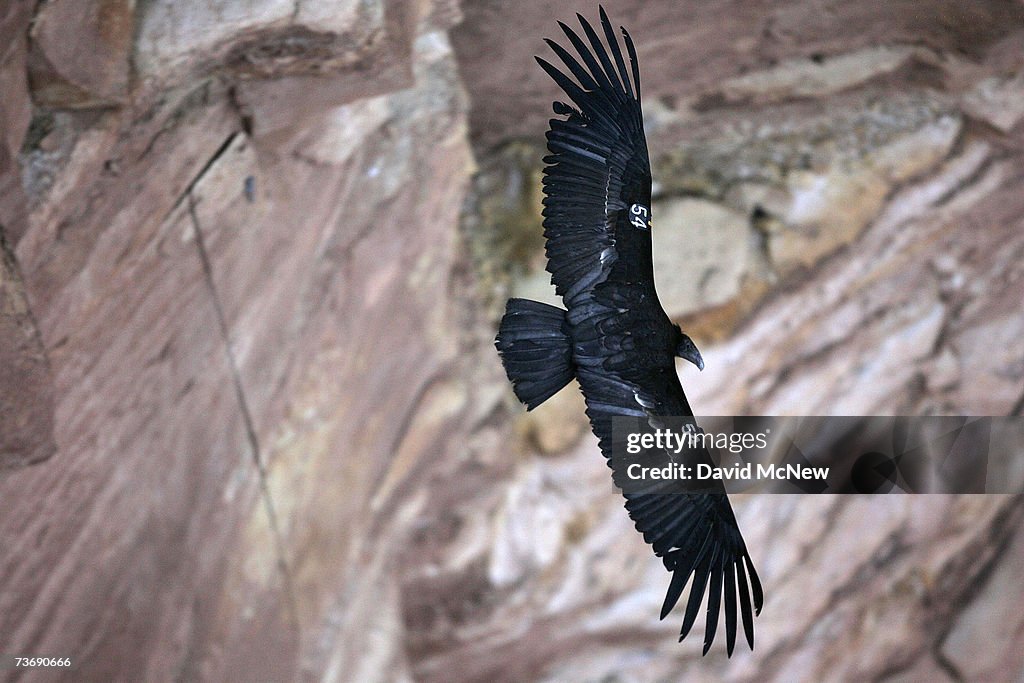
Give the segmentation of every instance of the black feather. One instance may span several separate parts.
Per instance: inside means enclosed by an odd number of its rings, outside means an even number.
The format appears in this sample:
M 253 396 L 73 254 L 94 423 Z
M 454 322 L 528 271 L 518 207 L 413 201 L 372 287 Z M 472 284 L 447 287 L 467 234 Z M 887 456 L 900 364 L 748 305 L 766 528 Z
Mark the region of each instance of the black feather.
M 753 622 L 753 617 L 750 600 L 749 590 L 745 573 L 743 569 L 741 560 L 737 560 L 734 564 L 738 586 L 738 593 L 740 601 L 741 613 L 745 636 L 749 646 L 752 650 L 754 645 Z
M 708 533 L 699 547 L 696 551 L 676 558 L 680 563 L 673 568 L 673 578 L 663 604 L 660 618 L 664 619 L 675 605 L 687 580 L 707 551 L 708 546 L 711 542 L 711 533 Z M 694 588 L 690 589 L 692 595 Z
M 719 616 L 721 600 L 723 579 L 723 572 L 717 561 L 711 568 L 711 578 L 708 596 L 707 617 L 703 650 L 703 654 L 706 655 L 710 648 L 715 638 Z M 720 557 L 716 554 L 716 560 Z
M 624 91 L 620 82 L 612 65 L 606 50 L 597 34 L 587 20 L 582 15 L 576 14 L 586 35 L 591 44 L 594 53 L 600 62 L 604 73 L 611 84 L 614 95 L 618 95 Z
M 598 64 L 590 50 L 575 31 L 562 22 L 557 22 L 578 53 L 583 60 L 602 92 L 607 93 L 614 92 L 614 88 L 601 68 Z
M 700 562 L 694 572 L 694 582 L 691 588 L 685 612 L 679 640 L 683 640 L 689 633 L 696 619 L 701 601 L 702 602 L 711 569 L 712 561 L 705 548 Z
M 736 637 L 736 594 L 735 565 L 732 563 L 727 563 L 724 569 L 724 597 L 725 619 L 727 643 L 727 656 L 731 657 L 734 649 Z
M 622 53 L 616 37 L 606 13 L 603 7 L 599 7 L 599 13 L 606 40 L 611 48 L 620 79 L 626 91 L 631 99 L 633 98 L 633 91 L 629 81 Z

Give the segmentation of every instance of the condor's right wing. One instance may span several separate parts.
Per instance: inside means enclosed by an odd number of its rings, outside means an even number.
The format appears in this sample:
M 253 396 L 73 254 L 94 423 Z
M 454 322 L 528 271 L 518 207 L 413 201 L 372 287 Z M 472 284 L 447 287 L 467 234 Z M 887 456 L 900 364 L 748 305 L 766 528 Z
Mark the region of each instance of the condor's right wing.
M 663 620 L 678 602 L 689 582 L 690 586 L 679 639 L 685 639 L 695 622 L 704 594 L 708 596 L 703 652 L 708 652 L 714 640 L 723 604 L 727 653 L 731 656 L 735 643 L 739 616 L 747 642 L 753 648 L 753 617 L 760 612 L 763 602 L 763 590 L 724 489 L 719 493 L 694 493 L 672 480 L 661 480 L 641 492 L 625 492 L 627 510 L 637 529 L 672 574 L 661 614 Z M 650 372 L 643 376 L 634 373 L 629 377 L 595 368 L 577 368 L 577 376 L 587 404 L 587 414 L 604 456 L 612 463 L 612 420 L 617 416 L 645 417 L 652 430 L 663 425 L 657 416 L 683 416 L 691 414 L 682 388 L 675 372 Z M 703 451 L 702 460 L 711 462 L 707 452 Z

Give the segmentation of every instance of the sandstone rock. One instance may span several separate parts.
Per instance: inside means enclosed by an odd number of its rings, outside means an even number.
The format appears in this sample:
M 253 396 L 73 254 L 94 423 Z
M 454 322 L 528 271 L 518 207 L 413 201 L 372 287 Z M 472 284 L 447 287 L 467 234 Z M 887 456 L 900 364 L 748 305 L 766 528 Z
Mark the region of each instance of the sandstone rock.
M 710 411 L 799 412 L 880 410 L 899 412 L 910 409 L 923 399 L 912 378 L 929 367 L 938 334 L 955 353 L 963 376 L 971 378 L 953 391 L 955 404 L 984 415 L 1008 412 L 1019 394 L 1017 374 L 1011 358 L 1021 358 L 1024 349 L 1000 332 L 1019 323 L 1019 318 L 1007 318 L 1013 266 L 1009 265 L 1018 242 L 1007 202 L 1013 203 L 1002 170 L 995 166 L 973 187 L 981 194 L 958 208 L 943 202 L 946 194 L 976 172 L 983 159 L 981 147 L 969 146 L 959 157 L 947 163 L 934 178 L 906 188 L 890 205 L 905 208 L 885 213 L 858 243 L 858 258 L 869 260 L 839 259 L 829 261 L 816 276 L 798 287 L 803 296 L 779 299 L 759 312 L 740 337 L 752 334 L 751 340 L 725 343 L 720 357 L 715 349 L 705 352 L 707 367 L 697 401 L 712 400 Z M 941 251 L 959 262 L 964 249 L 978 249 L 981 236 L 988 246 L 986 266 L 965 276 L 976 283 L 975 308 L 952 299 L 953 312 L 944 311 L 944 297 L 931 266 L 917 256 L 921 239 L 940 246 Z M 748 385 L 753 392 L 736 404 L 719 403 L 728 386 L 737 387 L 736 364 L 749 364 L 753 371 Z M 979 200 L 987 207 L 985 228 L 967 228 L 958 211 L 976 211 Z M 1006 352 L 981 351 L 980 337 L 1002 339 L 995 347 Z M 766 341 L 781 336 L 788 342 L 780 347 Z M 969 311 L 986 312 L 970 321 Z M 965 336 L 962 351 L 958 338 Z
M 889 102 L 884 109 L 869 108 L 843 113 L 826 122 L 820 119 L 801 124 L 766 125 L 760 130 L 727 134 L 719 139 L 689 144 L 665 157 L 654 170 L 666 178 L 661 182 L 661 193 L 698 193 L 723 202 L 748 214 L 759 216 L 767 268 L 782 276 L 796 269 L 810 267 L 842 246 L 853 241 L 880 212 L 891 189 L 934 166 L 949 152 L 961 128 L 958 119 L 939 110 L 928 111 L 937 105 L 910 100 Z
M 521 416 L 518 427 L 523 439 L 531 446 L 544 454 L 556 454 L 564 452 L 577 443 L 584 435 L 589 433 L 589 425 L 584 412 L 586 407 L 576 382 L 571 382 L 568 386 L 529 413 Z
M 31 102 L 28 94 L 26 72 L 26 43 L 32 8 L 30 2 L 11 2 L 0 9 L 0 80 L 0 196 L 0 471 L 43 461 L 57 449 L 53 440 L 53 389 L 45 350 L 41 342 L 14 252 L 25 228 L 27 209 L 18 157 L 31 120 Z
M 711 97 L 720 98 L 726 102 L 749 104 L 799 97 L 824 96 L 862 84 L 869 80 L 893 72 L 907 61 L 913 53 L 911 48 L 881 46 L 825 57 L 820 55 L 810 60 L 802 58 L 792 59 L 763 70 L 734 77 L 723 82 L 720 91 Z M 691 105 L 699 108 L 701 104 L 699 99 Z
M 745 217 L 737 212 L 708 201 L 688 199 L 674 199 L 656 203 L 653 209 L 656 223 L 653 229 L 655 284 L 666 311 L 673 317 L 726 303 L 739 293 L 743 280 L 756 270 L 757 237 Z
M 959 361 L 950 348 L 946 347 L 937 356 L 926 374 L 930 389 L 941 390 L 952 388 L 961 380 L 961 373 L 959 367 Z
M 0 347 L 0 471 L 14 469 L 43 461 L 53 455 L 56 449 L 53 439 L 53 388 L 46 353 L 42 345 L 25 295 L 24 286 L 9 246 L 0 231 L 0 339 L 3 343 Z
M 983 80 L 965 96 L 964 103 L 965 111 L 992 124 L 1004 132 L 1010 132 L 1024 115 L 1024 70 L 1012 77 L 990 77 Z
M 532 270 L 527 274 L 517 277 L 512 281 L 510 295 L 517 297 L 530 299 L 556 306 L 562 307 L 562 301 L 556 292 L 549 273 L 545 270 Z
M 401 641 L 391 638 L 401 613 L 393 565 L 401 542 L 379 544 L 371 561 L 349 563 L 366 551 L 375 526 L 390 527 L 392 539 L 408 533 L 423 493 L 407 498 L 424 465 L 470 402 L 461 384 L 442 380 L 455 361 L 450 306 L 445 303 L 456 218 L 471 165 L 464 137 L 464 104 L 443 30 L 424 18 L 403 69 L 416 75 L 418 86 L 390 93 L 353 149 L 341 155 L 317 142 L 318 125 L 294 128 L 279 146 L 249 138 L 228 84 L 187 75 L 207 63 L 214 74 L 231 72 L 218 51 L 245 44 L 246 30 L 222 21 L 241 8 L 224 4 L 225 17 L 208 14 L 212 49 L 151 58 L 152 22 L 139 36 L 144 96 L 135 104 L 94 116 L 55 114 L 53 143 L 31 148 L 22 158 L 35 203 L 14 254 L 53 369 L 56 403 L 54 423 L 61 465 L 24 467 L 0 478 L 0 536 L 7 551 L 0 560 L 0 645 L 5 653 L 32 647 L 74 653 L 76 677 L 100 679 L 298 679 L 303 668 L 340 681 L 357 671 L 389 680 L 406 666 Z M 373 66 L 353 77 L 351 64 L 338 63 L 336 76 L 352 81 L 354 94 L 312 101 L 310 117 L 328 116 L 362 89 L 381 91 Z M 318 58 L 298 56 L 292 69 L 316 71 Z M 54 491 L 53 504 L 14 491 Z M 141 20 L 151 22 L 162 6 L 148 2 Z M 373 499 L 382 512 L 376 522 L 365 516 Z M 390 609 L 380 609 L 383 594 L 394 597 Z M 340 580 L 334 572 L 344 565 L 352 572 Z
M 398 603 L 382 612 L 378 594 L 397 590 L 390 572 L 401 544 L 372 540 L 378 532 L 396 540 L 406 534 L 427 498 L 421 488 L 429 454 L 445 448 L 446 438 L 473 398 L 465 386 L 444 379 L 457 351 L 450 334 L 452 313 L 441 294 L 448 285 L 450 243 L 470 165 L 461 123 L 463 106 L 445 36 L 428 28 L 415 43 L 416 87 L 392 93 L 371 107 L 361 142 L 350 152 L 310 151 L 331 140 L 300 135 L 294 153 L 272 161 L 256 153 L 244 138 L 235 138 L 192 190 L 195 224 L 209 262 L 210 280 L 266 472 L 266 495 L 276 517 L 260 516 L 261 532 L 241 541 L 239 557 L 264 557 L 265 567 L 286 566 L 299 630 L 311 636 L 297 645 L 312 671 L 336 671 L 342 680 L 353 670 L 388 678 L 374 667 L 400 661 L 401 649 L 383 635 L 393 632 Z M 242 190 L 246 178 L 252 176 L 258 192 L 251 203 Z M 353 592 L 337 593 L 335 580 L 346 582 Z M 335 532 L 341 519 L 348 519 L 346 533 Z M 408 239 L 410 224 L 416 225 L 417 239 Z M 307 339 L 301 351 L 294 340 Z M 296 283 L 282 289 L 275 282 Z
M 32 3 L 24 0 L 18 2 L 7 2 L 0 10 L 0 60 L 0 92 L 4 93 L 0 101 L 0 227 L 11 246 L 17 244 L 23 231 L 26 210 L 25 203 L 26 198 L 21 184 L 17 158 L 31 119 L 31 103 L 28 92 L 26 66 L 27 44 L 27 31 L 32 15 Z
M 0 83 L 3 87 L 4 96 L 0 104 L 0 123 L 2 123 L 2 140 L 3 144 L 0 148 L 6 152 L 8 161 L 17 155 L 31 115 L 30 103 L 26 87 L 26 32 L 32 17 L 31 10 L 31 3 L 24 1 L 6 3 L 0 12 L 0 46 Z M 0 172 L 5 172 L 8 167 L 0 165 Z
M 410 67 L 418 15 L 418 4 L 409 0 L 385 4 L 345 2 L 346 10 L 334 16 L 328 28 L 341 19 L 347 20 L 344 31 L 323 31 L 322 15 L 335 13 L 333 8 L 308 9 L 303 3 L 293 24 L 280 31 L 272 31 L 236 46 L 226 58 L 228 68 L 241 80 L 236 93 L 238 104 L 253 120 L 253 134 L 264 137 L 285 133 L 337 105 L 414 85 Z M 297 109 L 292 103 L 300 98 L 308 103 Z
M 129 66 L 135 22 L 135 0 L 57 0 L 43 4 L 34 19 L 31 34 L 30 76 L 34 101 L 39 105 L 58 108 L 107 106 L 125 104 L 128 92 Z
M 200 3 L 152 2 L 143 7 L 134 61 L 140 80 L 151 88 L 171 84 L 190 76 L 218 73 L 237 82 L 233 97 L 248 121 L 252 133 L 262 137 L 285 134 L 338 105 L 412 85 L 410 55 L 421 6 L 414 2 L 366 3 L 344 0 L 323 4 L 270 0 L 243 5 L 223 0 Z M 304 107 L 292 106 L 301 98 Z
M 1004 672 L 1013 671 L 1017 663 L 1012 655 L 1008 658 L 1008 653 L 1019 652 L 1022 646 L 1022 616 L 1005 597 L 1014 591 L 1012 584 L 1024 569 L 1024 539 L 1018 534 L 1003 552 L 1004 560 L 992 568 L 992 573 L 979 588 L 978 594 L 969 596 L 969 601 L 942 642 L 941 653 L 956 672 L 966 680 L 976 680 L 1001 677 Z
M 249 36 L 288 26 L 291 22 L 297 4 L 291 0 L 259 0 L 242 4 L 219 0 L 208 0 L 197 3 L 176 3 L 169 0 L 145 3 L 139 18 L 139 32 L 135 47 L 135 63 L 141 78 L 175 73 L 185 67 L 192 67 L 201 61 L 222 56 Z M 283 35 L 280 43 L 283 55 L 268 48 L 263 51 L 271 65 L 276 57 L 287 63 L 297 63 L 304 69 L 315 68 L 313 63 L 303 64 L 301 50 L 310 46 L 298 37 L 291 55 L 283 51 L 288 41 Z M 344 1 L 330 5 L 341 14 L 352 15 L 355 3 Z
M 1024 12 L 1019 3 L 993 2 L 970 4 L 918 0 L 907 6 L 906 13 L 866 10 L 849 4 L 830 2 L 825 10 L 809 13 L 803 1 L 791 0 L 765 11 L 761 4 L 750 2 L 733 6 L 688 3 L 640 5 L 628 2 L 606 6 L 613 23 L 626 25 L 637 44 L 646 99 L 681 103 L 707 96 L 704 115 L 693 122 L 709 117 L 724 121 L 744 116 L 746 101 L 732 107 L 717 94 L 723 82 L 747 76 L 765 90 L 784 73 L 792 87 L 815 89 L 797 66 L 799 58 L 811 62 L 803 72 L 829 73 L 823 93 L 856 84 L 890 83 L 896 91 L 939 84 L 942 68 L 914 58 L 899 64 L 905 46 L 912 45 L 940 55 L 981 55 L 988 48 L 1008 42 L 1011 56 L 1017 46 L 1012 42 Z M 539 37 L 560 35 L 549 7 L 539 2 L 518 3 L 514 9 L 492 2 L 467 4 L 466 19 L 453 33 L 453 43 L 463 65 L 462 73 L 472 92 L 479 93 L 470 118 L 473 138 L 481 149 L 490 149 L 506 139 L 541 139 L 557 88 L 543 72 L 533 67 L 532 56 L 547 51 Z M 961 84 L 968 89 L 975 87 L 977 79 Z M 656 148 L 665 148 L 658 140 L 651 140 Z
M 541 169 L 542 147 L 535 145 L 509 144 L 496 154 L 491 156 L 476 174 L 467 199 L 467 207 L 461 227 L 473 266 L 476 286 L 484 300 L 487 312 L 497 321 L 503 313 L 507 298 L 513 295 L 561 305 L 544 267 L 543 248 Z

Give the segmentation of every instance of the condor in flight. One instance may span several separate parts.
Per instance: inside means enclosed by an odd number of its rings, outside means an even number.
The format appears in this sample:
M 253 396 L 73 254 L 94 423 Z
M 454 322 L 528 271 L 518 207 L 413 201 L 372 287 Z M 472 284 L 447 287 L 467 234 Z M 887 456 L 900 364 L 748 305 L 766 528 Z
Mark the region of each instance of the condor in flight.
M 550 120 L 543 183 L 547 268 L 567 310 L 529 300 L 510 299 L 495 342 L 517 398 L 532 410 L 576 377 L 585 398 L 589 420 L 605 457 L 611 459 L 613 416 L 641 417 L 658 426 L 658 416 L 693 416 L 675 369 L 676 355 L 703 369 L 703 360 L 690 338 L 672 323 L 659 302 L 653 279 L 651 224 L 651 170 L 643 126 L 636 50 L 627 31 L 621 29 L 631 68 L 628 72 L 619 43 L 603 8 L 599 12 L 606 46 L 592 26 L 579 14 L 583 35 L 558 22 L 579 58 L 551 40 L 546 41 L 575 80 L 540 57 L 536 60 L 573 102 L 552 104 L 558 118 Z M 704 649 L 705 655 L 713 642 L 723 601 L 728 655 L 735 646 L 738 607 L 747 641 L 753 649 L 753 615 L 762 609 L 762 589 L 724 489 L 708 493 L 681 493 L 666 481 L 640 492 L 625 492 L 627 513 L 672 575 L 660 617 L 670 613 L 692 577 L 679 641 L 689 634 L 706 591 L 708 595 Z

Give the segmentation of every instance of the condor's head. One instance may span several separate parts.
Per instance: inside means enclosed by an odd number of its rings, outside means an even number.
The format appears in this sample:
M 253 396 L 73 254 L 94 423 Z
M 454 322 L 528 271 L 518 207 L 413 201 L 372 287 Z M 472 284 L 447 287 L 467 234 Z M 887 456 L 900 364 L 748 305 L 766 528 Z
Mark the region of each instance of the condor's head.
M 704 361 L 699 351 L 690 337 L 682 332 L 677 324 L 675 327 L 677 334 L 676 355 L 694 364 L 701 372 L 704 368 Z

